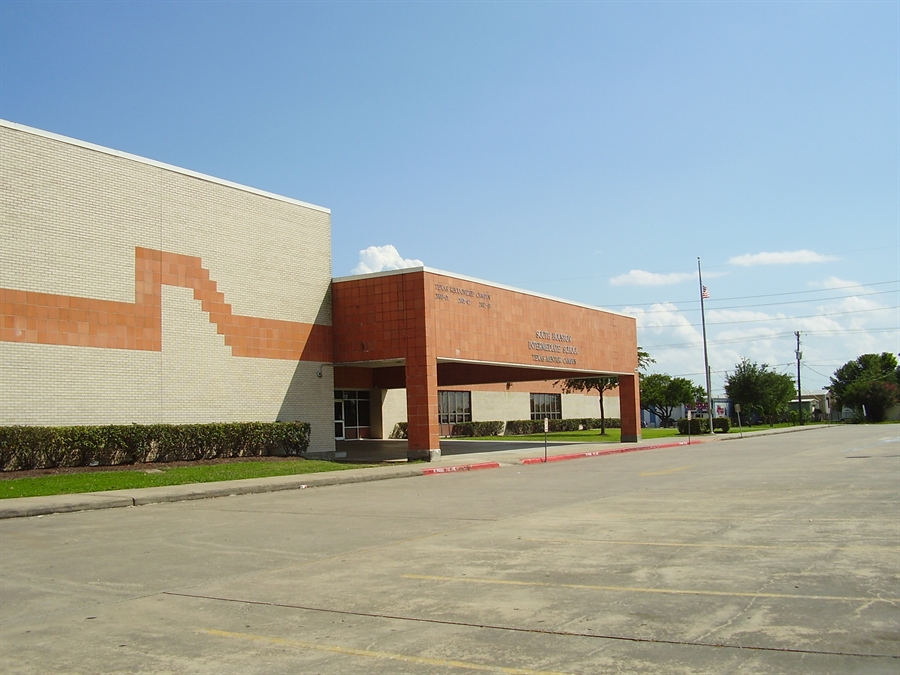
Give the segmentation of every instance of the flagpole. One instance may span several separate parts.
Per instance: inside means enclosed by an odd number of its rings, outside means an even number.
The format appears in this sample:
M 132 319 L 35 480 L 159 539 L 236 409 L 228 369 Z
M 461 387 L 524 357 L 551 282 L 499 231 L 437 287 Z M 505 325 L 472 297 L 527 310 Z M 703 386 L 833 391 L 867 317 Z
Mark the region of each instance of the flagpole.
M 703 342 L 704 363 L 706 380 L 707 405 L 709 422 L 709 433 L 713 433 L 712 401 L 711 398 L 711 382 L 708 357 L 706 329 L 705 321 L 704 288 L 702 282 L 702 275 L 700 261 L 700 257 L 698 257 L 698 276 L 700 287 L 701 317 Z

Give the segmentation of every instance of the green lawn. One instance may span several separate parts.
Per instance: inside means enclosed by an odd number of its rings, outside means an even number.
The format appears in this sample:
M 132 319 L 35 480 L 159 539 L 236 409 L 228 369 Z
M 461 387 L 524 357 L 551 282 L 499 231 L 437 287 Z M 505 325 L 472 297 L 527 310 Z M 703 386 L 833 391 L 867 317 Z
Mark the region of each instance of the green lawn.
M 621 429 L 607 429 L 606 435 L 600 435 L 600 431 L 596 429 L 570 432 L 551 432 L 547 434 L 548 441 L 584 442 L 591 443 L 616 443 L 621 442 Z M 675 428 L 665 429 L 643 428 L 641 432 L 643 440 L 651 440 L 678 437 L 686 440 L 687 436 L 680 436 Z M 523 435 L 477 437 L 470 440 L 491 440 L 510 441 L 525 440 L 544 441 L 544 433 Z M 743 426 L 744 433 L 761 431 L 776 428 L 788 428 L 796 425 L 788 423 L 782 423 L 771 427 L 767 425 Z M 740 432 L 739 427 L 735 426 L 730 429 L 730 434 L 736 434 Z M 807 423 L 807 426 L 815 426 L 823 425 L 827 423 Z M 454 440 L 466 440 L 469 438 L 460 438 Z
M 168 467 L 159 464 L 152 473 L 124 470 L 85 472 L 37 477 L 0 479 L 0 498 L 39 496 L 175 485 L 288 475 L 304 474 L 360 468 L 372 465 L 351 465 L 325 461 L 296 459 L 281 461 L 240 461 L 220 464 L 183 467 Z
M 586 442 L 593 443 L 617 443 L 621 441 L 621 429 L 607 429 L 606 434 L 601 436 L 599 429 L 588 430 L 565 432 L 551 432 L 547 434 L 548 441 Z M 534 434 L 507 436 L 497 436 L 479 437 L 471 440 L 486 440 L 517 441 L 521 440 L 544 441 L 544 433 Z M 642 438 L 647 439 L 667 438 L 679 435 L 676 429 L 642 429 Z M 468 440 L 466 439 L 453 439 L 457 440 Z
M 761 431 L 773 429 L 778 429 L 791 428 L 795 427 L 799 428 L 799 425 L 788 422 L 783 423 L 778 423 L 772 426 L 761 424 L 755 425 L 751 427 L 744 425 L 743 430 L 744 433 Z M 806 422 L 803 426 L 811 427 L 818 426 L 828 426 L 829 422 Z M 737 433 L 740 431 L 737 425 L 736 425 L 731 428 L 730 433 Z

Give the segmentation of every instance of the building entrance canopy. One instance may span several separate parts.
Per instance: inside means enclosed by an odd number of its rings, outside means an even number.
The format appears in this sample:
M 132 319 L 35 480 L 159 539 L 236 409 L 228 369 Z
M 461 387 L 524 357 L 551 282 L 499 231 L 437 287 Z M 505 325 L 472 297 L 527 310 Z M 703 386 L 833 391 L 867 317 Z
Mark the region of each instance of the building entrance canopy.
M 405 388 L 407 396 L 408 444 L 410 458 L 429 458 L 439 453 L 438 386 L 445 386 L 560 379 L 606 375 L 619 377 L 622 440 L 640 440 L 639 399 L 636 377 L 637 361 L 636 323 L 632 317 L 425 268 L 412 269 L 335 279 L 332 285 L 335 381 L 349 387 L 354 381 L 378 389 Z

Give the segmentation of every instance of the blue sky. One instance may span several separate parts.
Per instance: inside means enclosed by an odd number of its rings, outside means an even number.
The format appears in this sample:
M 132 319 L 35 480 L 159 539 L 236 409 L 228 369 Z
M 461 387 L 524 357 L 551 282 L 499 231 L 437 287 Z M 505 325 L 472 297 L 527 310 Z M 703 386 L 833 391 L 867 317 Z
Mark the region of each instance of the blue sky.
M 396 2 L 190 2 L 0 2 L 0 7 L 0 117 L 329 207 L 332 211 L 334 275 L 351 274 L 366 248 L 393 246 L 401 259 L 636 315 L 642 343 L 657 360 L 655 370 L 702 381 L 697 257 L 702 257 L 714 393 L 722 393 L 725 374 L 743 356 L 794 374 L 794 331 L 802 331 L 803 390 L 822 388 L 836 367 L 864 352 L 900 350 L 900 2 Z M 368 255 L 369 264 L 391 264 L 391 256 Z

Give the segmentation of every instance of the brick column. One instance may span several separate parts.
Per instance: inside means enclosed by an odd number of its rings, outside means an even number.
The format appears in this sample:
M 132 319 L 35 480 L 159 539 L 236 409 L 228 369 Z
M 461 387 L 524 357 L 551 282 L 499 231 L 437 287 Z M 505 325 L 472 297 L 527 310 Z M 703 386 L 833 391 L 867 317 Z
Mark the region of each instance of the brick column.
M 618 387 L 620 403 L 621 437 L 621 442 L 639 442 L 641 438 L 639 381 L 637 375 L 624 375 L 618 377 Z
M 440 458 L 437 381 L 437 365 L 435 359 L 424 356 L 419 357 L 409 354 L 406 363 L 406 382 L 408 434 L 407 459 L 423 459 L 432 461 Z
M 407 453 L 408 459 L 414 459 L 432 461 L 440 458 L 438 411 L 438 381 L 435 348 L 430 342 L 431 333 L 430 328 L 431 310 L 425 293 L 425 274 L 404 275 L 404 299 L 406 318 L 405 380 L 407 400 Z

